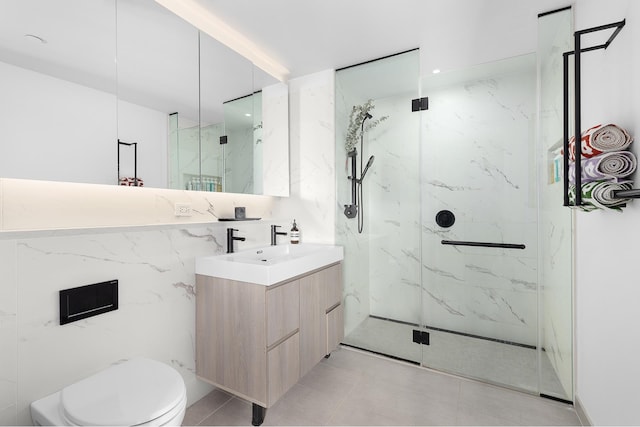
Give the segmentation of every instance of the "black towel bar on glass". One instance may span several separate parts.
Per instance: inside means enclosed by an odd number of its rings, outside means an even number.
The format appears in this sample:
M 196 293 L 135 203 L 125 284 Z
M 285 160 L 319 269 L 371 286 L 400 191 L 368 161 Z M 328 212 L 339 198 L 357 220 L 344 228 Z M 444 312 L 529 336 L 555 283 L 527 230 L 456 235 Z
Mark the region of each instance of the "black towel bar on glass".
M 523 244 L 496 243 L 484 242 L 457 241 L 446 240 L 442 240 L 440 244 L 447 245 L 464 246 L 487 247 L 495 248 L 518 249 L 524 249 L 527 247 Z

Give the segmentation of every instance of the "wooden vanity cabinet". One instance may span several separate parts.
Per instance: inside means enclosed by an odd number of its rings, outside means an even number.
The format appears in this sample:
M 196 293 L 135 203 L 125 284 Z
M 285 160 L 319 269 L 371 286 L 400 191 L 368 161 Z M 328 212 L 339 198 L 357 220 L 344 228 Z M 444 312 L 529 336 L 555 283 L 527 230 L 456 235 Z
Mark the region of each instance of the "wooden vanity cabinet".
M 338 264 L 319 271 L 314 274 L 300 278 L 300 377 L 304 376 L 309 371 L 324 357 L 337 347 L 343 336 L 342 316 L 339 317 L 341 324 L 337 324 L 336 309 L 341 308 L 342 292 L 342 265 Z
M 265 408 L 272 406 L 276 401 L 319 361 L 337 347 L 343 336 L 342 303 L 342 267 L 339 263 L 281 283 L 267 286 L 200 275 L 196 275 L 196 373 L 199 378 Z

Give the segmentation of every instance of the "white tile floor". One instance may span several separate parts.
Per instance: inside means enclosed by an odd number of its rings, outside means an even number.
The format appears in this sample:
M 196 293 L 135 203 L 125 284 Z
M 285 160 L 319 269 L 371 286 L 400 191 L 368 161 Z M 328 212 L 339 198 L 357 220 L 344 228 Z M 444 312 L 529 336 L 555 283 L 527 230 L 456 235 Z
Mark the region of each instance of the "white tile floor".
M 368 317 L 344 339 L 344 343 L 365 349 L 421 363 L 430 368 L 490 382 L 538 394 L 538 392 L 571 401 L 571 393 L 563 388 L 545 352 L 541 352 L 540 369 L 542 374 L 538 383 L 538 368 L 537 350 L 529 348 L 438 331 L 430 331 L 430 346 L 423 346 L 412 342 L 412 333 L 414 326 L 372 317 Z
M 580 425 L 574 409 L 569 405 L 498 387 L 441 373 L 347 348 L 340 348 L 332 353 L 330 359 L 324 359 L 304 377 L 272 407 L 267 410 L 264 425 Z M 187 409 L 183 425 L 251 425 L 251 404 L 221 391 L 215 390 L 207 396 Z

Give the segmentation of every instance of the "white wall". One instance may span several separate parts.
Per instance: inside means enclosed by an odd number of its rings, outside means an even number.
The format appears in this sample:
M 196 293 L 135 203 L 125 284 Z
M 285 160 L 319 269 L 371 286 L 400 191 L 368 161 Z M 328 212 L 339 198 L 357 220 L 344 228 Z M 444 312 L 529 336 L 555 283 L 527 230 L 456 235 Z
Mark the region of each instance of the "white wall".
M 640 294 L 637 277 L 637 243 L 640 239 L 640 228 L 638 221 L 640 213 L 640 202 L 634 200 L 623 213 L 607 212 L 577 213 L 576 286 L 576 311 L 577 373 L 576 395 L 593 423 L 597 425 L 640 425 L 638 382 L 640 371 L 638 360 L 640 342 L 637 338 L 637 327 L 640 323 L 640 311 L 638 305 Z M 577 4 L 576 26 L 578 30 L 626 19 L 627 23 L 617 38 L 607 50 L 583 54 L 582 124 L 585 128 L 597 123 L 616 123 L 626 128 L 638 140 L 640 136 L 640 86 L 639 82 L 640 68 L 640 2 L 632 0 L 579 0 Z M 634 153 L 638 154 L 637 142 L 632 145 Z
M 117 137 L 116 96 L 1 62 L 0 62 L 0 92 L 2 96 L 0 109 L 0 176 L 5 177 L 111 184 L 117 181 L 117 166 L 116 143 Z
M 144 186 L 156 188 L 168 188 L 168 167 L 167 163 L 168 151 L 168 117 L 165 113 L 119 100 L 118 105 L 118 138 L 126 143 L 137 142 L 137 176 L 143 180 Z M 120 177 L 133 177 L 134 169 L 134 146 L 120 146 Z
M 167 115 L 158 111 L 121 101 L 116 102 L 116 96 L 43 74 L 0 62 L 0 92 L 2 96 L 0 107 L 0 176 L 4 177 L 104 184 L 117 183 L 117 138 L 127 142 L 138 142 L 138 176 L 144 180 L 145 186 L 163 188 L 167 187 L 167 146 L 168 124 Z M 121 176 L 134 176 L 133 147 L 121 146 Z

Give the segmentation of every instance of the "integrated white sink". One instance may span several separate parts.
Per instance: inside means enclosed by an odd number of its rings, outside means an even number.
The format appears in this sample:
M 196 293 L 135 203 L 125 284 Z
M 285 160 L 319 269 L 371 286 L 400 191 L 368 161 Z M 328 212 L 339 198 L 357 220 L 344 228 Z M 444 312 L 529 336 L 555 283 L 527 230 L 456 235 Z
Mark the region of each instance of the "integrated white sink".
M 339 246 L 318 244 L 303 243 L 301 244 L 293 244 L 269 246 L 222 255 L 197 258 L 195 268 L 196 274 L 258 284 L 268 286 L 306 273 L 343 260 L 343 248 Z

